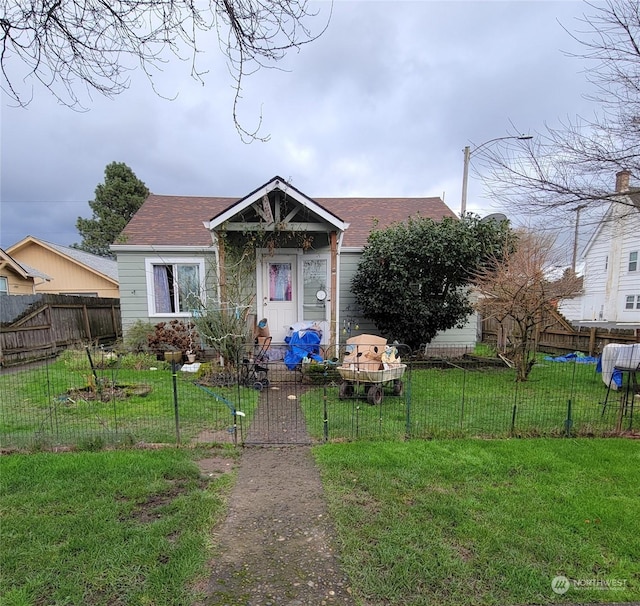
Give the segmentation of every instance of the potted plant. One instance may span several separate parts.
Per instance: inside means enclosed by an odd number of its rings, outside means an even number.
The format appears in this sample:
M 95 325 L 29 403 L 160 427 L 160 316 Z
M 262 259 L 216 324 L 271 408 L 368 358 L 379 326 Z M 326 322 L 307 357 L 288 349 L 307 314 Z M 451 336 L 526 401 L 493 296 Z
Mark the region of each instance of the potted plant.
M 183 355 L 195 357 L 200 349 L 195 339 L 195 329 L 192 324 L 175 320 L 169 322 L 161 322 L 156 325 L 153 334 L 148 335 L 149 348 L 161 359 L 163 358 L 168 361 L 182 362 Z

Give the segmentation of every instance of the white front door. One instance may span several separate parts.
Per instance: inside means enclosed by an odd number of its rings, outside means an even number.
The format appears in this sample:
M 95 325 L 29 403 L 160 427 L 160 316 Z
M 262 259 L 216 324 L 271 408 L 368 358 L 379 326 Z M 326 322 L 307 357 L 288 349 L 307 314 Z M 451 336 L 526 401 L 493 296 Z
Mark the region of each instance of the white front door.
M 290 326 L 298 322 L 298 300 L 297 255 L 276 254 L 271 256 L 266 254 L 262 258 L 260 275 L 261 283 L 258 292 L 260 299 L 258 303 L 258 320 L 266 317 L 273 342 L 284 342 L 284 338 L 288 333 Z

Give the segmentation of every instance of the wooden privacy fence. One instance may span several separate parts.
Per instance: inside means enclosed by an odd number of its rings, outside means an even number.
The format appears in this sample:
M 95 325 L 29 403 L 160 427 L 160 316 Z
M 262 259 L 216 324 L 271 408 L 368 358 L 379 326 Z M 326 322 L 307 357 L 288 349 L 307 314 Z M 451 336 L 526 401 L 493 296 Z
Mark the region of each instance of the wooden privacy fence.
M 536 334 L 538 349 L 544 351 L 572 352 L 577 351 L 586 353 L 592 356 L 600 354 L 606 345 L 610 343 L 632 344 L 640 341 L 640 330 L 608 328 L 595 326 L 575 328 L 554 310 L 549 319 Z M 500 347 L 509 342 L 509 335 L 514 326 L 507 321 L 501 325 L 494 317 L 482 320 L 482 333 L 484 342 L 496 344 Z
M 120 309 L 120 299 L 46 294 L 35 295 L 0 295 L 0 366 L 11 366 L 54 356 L 58 349 L 81 343 L 106 343 L 114 341 L 122 336 Z

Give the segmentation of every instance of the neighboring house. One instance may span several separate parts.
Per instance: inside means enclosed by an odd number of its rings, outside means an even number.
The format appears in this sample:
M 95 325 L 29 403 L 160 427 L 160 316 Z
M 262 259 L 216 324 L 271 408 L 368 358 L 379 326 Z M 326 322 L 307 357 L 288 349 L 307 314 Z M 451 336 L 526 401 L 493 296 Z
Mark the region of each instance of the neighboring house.
M 621 170 L 616 176 L 616 194 L 620 196 L 618 202 L 612 202 L 585 248 L 582 257 L 584 265 L 583 276 L 583 291 L 581 295 L 561 303 L 559 310 L 572 322 L 586 325 L 598 323 L 621 327 L 640 328 L 640 188 L 629 188 L 630 172 Z
M 119 298 L 119 289 L 117 264 L 114 260 L 101 257 L 76 249 L 44 241 L 29 235 L 6 250 L 21 265 L 27 264 L 44 272 L 50 277 L 48 281 L 38 282 L 35 286 L 35 293 L 42 293 Z
M 209 297 L 208 306 L 218 298 L 216 286 L 210 282 L 210 264 L 225 266 L 227 242 L 259 237 L 274 235 L 269 247 L 250 249 L 256 260 L 252 278 L 251 316 L 267 319 L 274 342 L 282 342 L 291 326 L 301 322 L 322 322 L 325 343 L 345 341 L 347 334 L 376 332 L 374 328 L 359 316 L 351 290 L 351 282 L 370 231 L 418 215 L 438 220 L 456 215 L 438 198 L 310 198 L 278 176 L 241 198 L 193 197 L 150 195 L 111 248 L 116 253 L 119 272 L 123 331 L 139 320 L 155 323 L 175 318 L 189 318 L 195 305 L 190 297 Z M 453 331 L 472 346 L 475 342 L 477 321 L 474 316 L 466 330 Z
M 50 279 L 47 275 L 25 264 L 20 263 L 13 258 L 4 250 L 0 248 L 0 294 L 19 295 L 25 295 L 36 294 L 36 286 Z

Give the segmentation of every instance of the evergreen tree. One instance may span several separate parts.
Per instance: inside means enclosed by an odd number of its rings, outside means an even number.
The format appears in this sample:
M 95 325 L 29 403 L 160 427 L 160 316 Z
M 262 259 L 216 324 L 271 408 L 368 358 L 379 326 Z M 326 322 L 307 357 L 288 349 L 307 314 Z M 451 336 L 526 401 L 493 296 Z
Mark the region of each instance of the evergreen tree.
M 363 316 L 372 321 L 384 337 L 407 344 L 413 349 L 432 340 L 438 332 L 463 325 L 473 310 L 469 295 L 469 287 L 476 272 L 486 263 L 499 257 L 512 241 L 508 221 L 483 221 L 470 213 L 461 220 L 446 218 L 438 222 L 422 217 L 371 232 L 352 283 L 352 291 Z
M 150 193 L 146 186 L 125 163 L 111 162 L 105 169 L 105 180 L 95 188 L 95 200 L 88 202 L 94 214 L 90 220 L 78 216 L 76 227 L 82 238 L 82 242 L 71 246 L 101 256 L 114 258 L 109 248 Z

